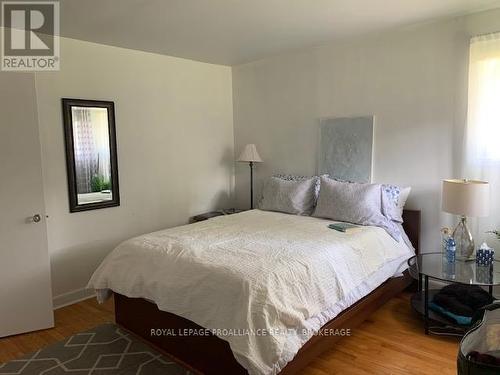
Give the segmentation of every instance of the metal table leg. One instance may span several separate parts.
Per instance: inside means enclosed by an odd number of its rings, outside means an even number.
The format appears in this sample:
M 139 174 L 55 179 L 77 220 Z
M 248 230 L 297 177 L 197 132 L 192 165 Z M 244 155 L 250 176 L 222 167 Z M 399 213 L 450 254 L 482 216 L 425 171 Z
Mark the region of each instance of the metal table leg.
M 419 292 L 422 291 L 423 277 L 424 276 L 420 273 L 419 272 L 418 286 L 418 290 Z
M 489 285 L 489 293 L 492 298 L 493 296 L 493 285 Z
M 428 307 L 429 301 L 429 278 L 426 274 L 425 276 L 424 295 L 424 303 L 425 323 L 425 334 L 428 335 L 429 333 L 429 305 Z

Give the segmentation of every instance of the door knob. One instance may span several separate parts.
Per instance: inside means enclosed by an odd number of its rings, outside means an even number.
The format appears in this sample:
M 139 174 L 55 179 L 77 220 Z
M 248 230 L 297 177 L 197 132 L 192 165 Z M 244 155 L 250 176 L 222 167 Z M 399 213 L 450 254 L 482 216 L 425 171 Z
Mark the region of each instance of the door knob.
M 41 215 L 39 214 L 35 214 L 34 216 L 33 214 L 32 221 L 35 223 L 37 223 L 41 221 Z

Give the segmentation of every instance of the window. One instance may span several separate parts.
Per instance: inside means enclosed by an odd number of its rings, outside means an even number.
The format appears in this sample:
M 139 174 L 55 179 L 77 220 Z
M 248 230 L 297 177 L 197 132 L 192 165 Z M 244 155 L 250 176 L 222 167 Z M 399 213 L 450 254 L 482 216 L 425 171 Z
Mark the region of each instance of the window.
M 468 114 L 466 135 L 467 161 L 471 164 L 481 164 L 500 163 L 500 32 L 476 37 L 471 39 L 470 50 L 469 81 L 468 108 Z

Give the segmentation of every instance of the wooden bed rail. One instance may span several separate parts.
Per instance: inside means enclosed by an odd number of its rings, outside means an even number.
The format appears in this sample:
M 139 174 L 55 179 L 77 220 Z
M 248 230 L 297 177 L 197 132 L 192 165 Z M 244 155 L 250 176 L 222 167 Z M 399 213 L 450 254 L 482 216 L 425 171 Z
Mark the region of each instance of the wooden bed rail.
M 421 222 L 421 210 L 407 210 L 405 209 L 402 216 L 404 221 L 402 225 L 412 244 L 417 254 L 420 253 L 420 244 Z

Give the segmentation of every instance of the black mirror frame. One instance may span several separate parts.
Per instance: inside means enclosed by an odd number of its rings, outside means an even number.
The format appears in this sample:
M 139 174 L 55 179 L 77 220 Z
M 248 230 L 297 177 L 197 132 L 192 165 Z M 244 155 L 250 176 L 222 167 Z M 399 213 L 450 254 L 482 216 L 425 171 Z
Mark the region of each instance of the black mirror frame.
M 62 98 L 63 119 L 67 170 L 67 174 L 69 198 L 69 210 L 71 213 L 118 206 L 120 205 L 119 187 L 117 154 L 115 121 L 114 102 L 110 101 L 105 101 L 78 99 Z M 85 204 L 78 204 L 77 192 L 75 160 L 74 155 L 74 147 L 73 130 L 72 113 L 71 109 L 73 106 L 84 107 L 98 107 L 107 109 L 108 117 L 108 124 L 110 148 L 111 182 L 112 200 Z

